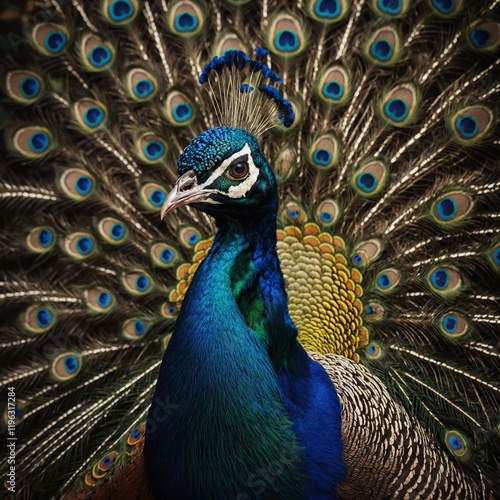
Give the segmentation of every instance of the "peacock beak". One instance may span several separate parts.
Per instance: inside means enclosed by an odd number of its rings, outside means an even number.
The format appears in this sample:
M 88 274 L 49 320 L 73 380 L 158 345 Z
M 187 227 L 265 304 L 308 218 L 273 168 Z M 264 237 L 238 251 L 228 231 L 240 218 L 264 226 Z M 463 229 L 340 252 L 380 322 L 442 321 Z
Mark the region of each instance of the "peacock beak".
M 213 190 L 205 189 L 202 186 L 198 185 L 196 176 L 194 172 L 190 170 L 179 177 L 173 188 L 163 203 L 160 214 L 162 220 L 167 213 L 180 206 L 198 202 L 206 201 L 213 192 Z

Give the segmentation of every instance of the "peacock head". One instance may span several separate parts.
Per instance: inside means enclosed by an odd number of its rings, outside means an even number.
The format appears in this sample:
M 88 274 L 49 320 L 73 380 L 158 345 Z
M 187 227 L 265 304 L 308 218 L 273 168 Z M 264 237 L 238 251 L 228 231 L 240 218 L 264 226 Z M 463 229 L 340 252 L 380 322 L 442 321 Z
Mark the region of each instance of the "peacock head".
M 162 218 L 169 212 L 179 206 L 190 204 L 221 221 L 227 219 L 243 219 L 255 216 L 271 208 L 277 199 L 277 185 L 273 172 L 260 150 L 258 142 L 254 135 L 240 128 L 226 127 L 216 127 L 203 132 L 193 140 L 180 156 L 178 160 L 178 168 L 179 178 L 163 204 L 161 211 Z

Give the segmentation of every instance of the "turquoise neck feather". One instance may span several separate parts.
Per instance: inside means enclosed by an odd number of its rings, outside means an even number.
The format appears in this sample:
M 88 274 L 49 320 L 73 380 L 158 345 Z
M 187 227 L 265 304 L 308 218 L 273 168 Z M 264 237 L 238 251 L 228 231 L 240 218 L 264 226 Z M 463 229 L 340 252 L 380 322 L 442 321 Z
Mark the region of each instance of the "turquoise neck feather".
M 151 486 L 158 497 L 193 498 L 236 498 L 240 493 L 265 498 L 308 498 L 314 488 L 310 483 L 315 474 L 314 443 L 307 443 L 310 438 L 322 440 L 320 454 L 326 446 L 331 453 L 333 435 L 339 479 L 343 473 L 340 436 L 340 408 L 331 409 L 330 399 L 338 405 L 338 399 L 325 373 L 317 373 L 319 365 L 311 361 L 296 341 L 296 330 L 288 314 L 284 282 L 275 248 L 277 202 L 273 201 L 260 218 L 254 217 L 248 222 L 225 221 L 219 229 L 210 252 L 200 266 L 188 290 L 161 368 L 148 423 L 145 452 L 146 469 Z M 319 499 L 323 490 L 331 496 L 335 486 L 329 478 L 323 478 L 322 490 L 313 490 Z M 316 402 L 312 382 L 327 386 L 318 392 L 323 399 Z M 328 464 L 321 464 L 319 475 L 331 474 Z M 167 403 L 176 408 L 167 415 L 161 410 Z M 325 418 L 332 429 L 325 434 Z

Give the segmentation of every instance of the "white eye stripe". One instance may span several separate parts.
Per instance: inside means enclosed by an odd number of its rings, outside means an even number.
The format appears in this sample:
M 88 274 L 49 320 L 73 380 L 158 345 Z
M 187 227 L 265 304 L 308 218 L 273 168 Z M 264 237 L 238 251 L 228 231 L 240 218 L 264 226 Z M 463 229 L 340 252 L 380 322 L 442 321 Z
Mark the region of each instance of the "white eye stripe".
M 253 186 L 257 181 L 259 175 L 259 171 L 253 162 L 253 158 L 248 144 L 245 144 L 245 146 L 242 150 L 245 154 L 248 150 L 247 158 L 247 162 L 249 166 L 249 174 L 246 179 L 242 182 L 236 185 L 229 188 L 227 195 L 232 198 L 243 198 Z M 244 151 L 246 147 L 247 151 Z
M 225 193 L 218 191 L 220 193 L 234 199 L 239 198 L 243 198 L 257 181 L 259 175 L 259 171 L 254 163 L 248 143 L 245 143 L 245 146 L 240 151 L 236 152 L 228 158 L 224 160 L 221 164 L 204 183 L 198 186 L 195 190 L 201 190 L 209 187 L 220 177 L 224 174 L 233 161 L 243 156 L 246 156 L 249 167 L 249 174 L 245 180 L 237 185 L 230 187 L 227 193 Z

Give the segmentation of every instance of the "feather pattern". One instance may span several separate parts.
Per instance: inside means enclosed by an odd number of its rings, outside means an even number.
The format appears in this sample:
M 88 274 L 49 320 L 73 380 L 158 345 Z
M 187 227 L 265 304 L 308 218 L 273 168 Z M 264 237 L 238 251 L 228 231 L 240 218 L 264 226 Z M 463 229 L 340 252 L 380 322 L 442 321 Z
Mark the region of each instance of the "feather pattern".
M 283 272 L 286 290 L 274 281 L 264 302 L 253 295 L 261 270 L 243 250 L 230 288 L 243 321 L 271 351 L 271 366 L 260 351 L 226 374 L 236 379 L 251 370 L 276 397 L 264 405 L 273 417 L 258 423 L 251 458 L 240 456 L 222 439 L 218 442 L 226 454 L 214 460 L 231 477 L 227 480 L 194 471 L 193 491 L 212 491 L 212 498 L 231 492 L 238 498 L 309 495 L 314 466 L 298 474 L 302 442 L 309 462 L 331 455 L 327 438 L 318 449 L 306 417 L 303 428 L 297 425 L 303 397 L 292 407 L 299 385 L 323 365 L 338 395 L 345 476 L 335 489 L 339 498 L 429 497 L 488 498 L 499 494 L 500 420 L 500 214 L 498 117 L 500 24 L 498 0 L 480 2 L 425 0 L 323 0 L 291 1 L 104 0 L 94 3 L 39 0 L 11 6 L 0 22 L 10 22 L 0 74 L 4 95 L 0 117 L 5 155 L 0 184 L 0 240 L 1 394 L 16 393 L 1 403 L 3 435 L 16 437 L 15 490 L 20 498 L 63 496 L 85 499 L 93 490 L 110 499 L 137 484 L 137 499 L 151 494 L 144 478 L 143 438 L 154 433 L 147 418 L 166 348 L 162 371 L 202 384 L 193 356 L 178 367 L 174 328 L 197 301 L 190 297 L 217 248 L 216 223 L 202 211 L 184 205 L 160 222 L 160 210 L 177 179 L 177 160 L 193 139 L 214 126 L 231 125 L 254 132 L 278 185 L 275 273 Z M 233 67 L 229 81 L 222 66 L 212 69 L 208 87 L 197 82 L 207 63 L 233 50 L 247 52 L 266 46 L 255 58 L 267 73 L 243 75 Z M 161 399 L 161 419 L 180 430 L 184 424 L 181 382 Z M 290 355 L 276 331 L 297 332 L 299 341 L 318 364 Z M 271 422 L 281 421 L 285 455 L 265 453 L 265 437 L 276 437 Z M 279 321 L 263 319 L 277 296 L 288 306 Z M 250 384 L 233 393 L 235 407 L 250 393 L 263 402 L 269 401 Z M 325 402 L 336 398 L 329 392 L 315 407 L 324 422 L 336 421 Z M 0 455 L 3 486 L 9 491 L 9 454 Z M 298 378 L 280 371 L 291 359 L 303 368 Z M 236 440 L 241 427 L 231 429 L 225 414 L 220 427 Z M 287 108 L 296 116 L 293 123 L 279 123 Z M 216 323 L 217 313 L 203 302 L 209 322 Z M 216 354 L 208 350 L 196 354 L 205 362 Z M 203 469 L 201 453 L 188 466 Z M 268 108 L 269 96 L 283 108 Z M 257 92 L 263 83 L 276 91 Z M 241 329 L 239 342 L 250 342 Z M 237 467 L 227 458 L 238 456 Z

